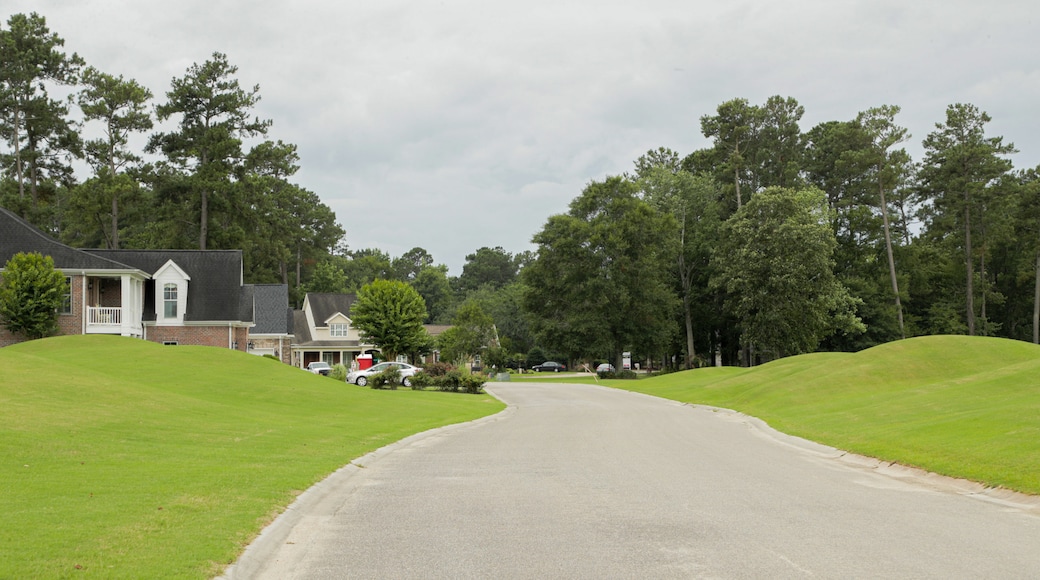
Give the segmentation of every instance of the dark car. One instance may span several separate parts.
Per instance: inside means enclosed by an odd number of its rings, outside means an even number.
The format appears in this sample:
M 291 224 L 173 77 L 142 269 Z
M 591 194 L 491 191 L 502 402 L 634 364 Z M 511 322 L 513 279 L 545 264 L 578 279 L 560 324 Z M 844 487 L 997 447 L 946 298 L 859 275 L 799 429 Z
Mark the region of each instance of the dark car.
M 547 361 L 537 365 L 533 366 L 531 370 L 538 372 L 561 372 L 566 371 L 566 366 L 562 364 L 552 361 Z

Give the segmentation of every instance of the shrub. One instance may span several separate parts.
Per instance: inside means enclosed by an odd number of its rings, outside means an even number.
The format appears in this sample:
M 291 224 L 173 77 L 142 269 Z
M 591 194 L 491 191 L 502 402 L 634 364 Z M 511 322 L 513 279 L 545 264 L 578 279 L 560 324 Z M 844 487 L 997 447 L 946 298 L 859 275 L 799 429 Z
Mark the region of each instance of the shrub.
M 451 364 L 443 362 L 436 362 L 425 365 L 422 372 L 431 377 L 440 377 L 446 375 L 455 368 Z
M 373 389 L 383 389 L 396 390 L 401 383 L 400 375 L 398 369 L 389 367 L 383 371 L 368 377 L 368 385 Z
M 432 385 L 434 379 L 424 371 L 419 371 L 410 377 L 411 386 L 412 390 L 422 390 L 427 387 Z
M 462 375 L 462 379 L 460 382 L 460 387 L 462 391 L 472 394 L 478 394 L 482 392 L 486 383 L 486 379 L 483 375 L 471 374 L 469 375 Z
M 345 382 L 348 372 L 346 367 L 342 364 L 337 364 L 332 367 L 328 376 L 332 378 L 341 382 Z

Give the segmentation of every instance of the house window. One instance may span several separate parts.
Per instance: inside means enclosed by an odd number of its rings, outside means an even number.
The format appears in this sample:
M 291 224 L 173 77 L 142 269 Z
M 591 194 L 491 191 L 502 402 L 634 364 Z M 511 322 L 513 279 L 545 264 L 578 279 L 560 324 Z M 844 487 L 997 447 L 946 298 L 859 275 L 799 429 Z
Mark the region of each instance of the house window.
M 63 298 L 61 307 L 59 309 L 60 314 L 72 314 L 72 277 L 65 277 L 65 287 L 63 291 Z
M 178 341 L 163 341 L 162 345 L 169 346 L 176 346 L 179 344 Z
M 346 337 L 348 331 L 349 325 L 342 323 L 334 323 L 330 325 L 330 333 L 332 337 Z
M 176 284 L 168 283 L 164 285 L 163 295 L 164 305 L 164 318 L 177 318 L 178 314 L 178 310 L 177 306 L 178 300 L 178 288 Z

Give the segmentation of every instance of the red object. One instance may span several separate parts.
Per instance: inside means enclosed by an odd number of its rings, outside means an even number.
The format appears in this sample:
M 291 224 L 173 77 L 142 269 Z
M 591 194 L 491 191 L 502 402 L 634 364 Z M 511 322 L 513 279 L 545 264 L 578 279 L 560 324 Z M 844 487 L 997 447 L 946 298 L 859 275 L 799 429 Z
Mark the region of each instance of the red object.
M 358 366 L 359 370 L 365 370 L 373 366 L 373 359 L 372 355 L 365 354 L 357 356 Z

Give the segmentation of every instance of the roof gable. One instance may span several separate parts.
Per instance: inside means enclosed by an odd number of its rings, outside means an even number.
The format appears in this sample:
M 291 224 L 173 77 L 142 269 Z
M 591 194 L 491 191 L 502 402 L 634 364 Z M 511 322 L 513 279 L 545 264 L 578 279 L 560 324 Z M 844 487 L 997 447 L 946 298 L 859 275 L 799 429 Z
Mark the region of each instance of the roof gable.
M 352 306 L 356 298 L 356 294 L 309 293 L 305 297 L 305 308 L 309 308 L 316 325 L 320 321 L 326 325 L 337 313 L 349 318 L 349 314 Z

